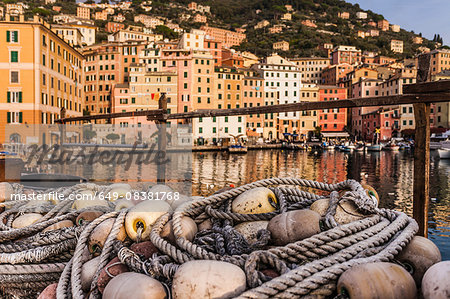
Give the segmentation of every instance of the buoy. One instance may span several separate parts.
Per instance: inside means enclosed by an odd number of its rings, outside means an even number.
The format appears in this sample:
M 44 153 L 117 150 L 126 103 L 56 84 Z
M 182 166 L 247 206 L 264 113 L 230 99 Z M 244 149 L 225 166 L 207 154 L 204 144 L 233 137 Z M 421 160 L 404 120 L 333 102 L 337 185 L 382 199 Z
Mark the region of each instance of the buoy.
M 190 241 L 192 241 L 194 238 L 198 230 L 195 221 L 190 218 L 191 217 L 183 216 L 181 219 L 181 225 L 183 233 L 182 233 L 181 237 L 182 237 Z M 167 240 L 172 244 L 176 244 L 176 239 L 174 234 L 173 225 L 173 220 L 169 220 L 165 225 L 161 233 L 160 234 L 161 237 Z
M 276 245 L 284 245 L 310 237 L 320 232 L 320 215 L 317 213 L 308 209 L 292 211 L 280 214 L 271 219 L 267 227 L 267 228 L 271 233 L 272 242 Z
M 37 299 L 56 299 L 56 290 L 58 285 L 57 283 L 53 283 L 53 284 L 48 285 L 40 294 Z
M 35 213 L 26 213 L 28 214 L 24 214 L 16 218 L 12 223 L 12 228 L 17 229 L 25 227 L 30 225 L 36 222 L 42 218 L 43 217 L 41 214 Z
M 366 216 L 358 211 L 357 206 L 351 201 L 344 200 L 339 202 L 336 209 L 336 213 L 334 217 L 337 223 L 343 225 L 355 221 L 360 220 L 365 218 Z M 329 198 L 324 198 L 316 201 L 310 206 L 310 209 L 320 214 L 320 216 L 324 217 L 327 211 L 329 204 Z
M 378 207 L 379 200 L 380 202 L 379 196 L 376 190 L 371 186 L 367 184 L 361 184 L 362 187 L 366 190 L 366 194 L 370 197 L 376 199 L 376 203 Z
M 143 274 L 131 272 L 126 272 L 114 277 L 106 286 L 103 292 L 103 299 L 121 299 L 125 298 L 140 299 L 165 299 L 167 296 L 164 286 L 157 280 Z
M 424 299 L 448 299 L 450 296 L 450 261 L 444 261 L 435 264 L 428 269 L 423 277 L 421 285 Z
M 100 292 L 103 293 L 106 286 L 112 278 L 122 273 L 129 272 L 128 268 L 125 264 L 121 263 L 118 257 L 115 257 L 103 268 L 99 274 L 97 282 L 97 285 Z
M 5 202 L 3 201 L 11 200 L 11 195 L 15 194 L 14 193 L 14 190 L 11 184 L 7 182 L 1 182 L 0 185 L 0 202 Z
M 92 282 L 97 269 L 101 260 L 99 255 L 83 264 L 81 272 L 81 286 L 83 291 L 85 292 L 89 292 L 91 285 Z
M 237 296 L 246 289 L 246 276 L 242 269 L 235 265 L 226 262 L 210 260 L 194 260 L 182 264 L 176 272 L 173 279 L 172 286 L 172 294 L 174 299 L 222 298 L 228 298 Z
M 245 214 L 252 214 L 267 213 L 275 211 L 276 209 L 277 200 L 274 193 L 270 189 L 263 187 L 256 187 L 258 188 L 251 189 L 244 192 L 235 198 L 232 203 L 232 212 L 236 213 Z
M 115 201 L 115 211 L 119 211 L 123 209 L 127 209 L 131 208 L 135 206 L 135 202 L 134 200 L 130 200 L 125 198 L 121 198 Z
M 168 204 L 171 206 L 172 210 L 175 210 L 182 205 L 187 202 L 191 201 L 192 199 L 191 197 L 181 194 L 178 195 L 178 199 L 175 199 L 175 195 L 173 194 L 172 193 L 172 198 L 171 200 L 167 200 Z
M 123 198 L 127 198 L 127 193 L 130 193 L 132 190 L 130 185 L 122 183 L 115 183 L 117 184 L 113 184 L 109 187 L 111 188 L 109 192 L 108 193 L 107 199 L 111 201 L 119 200 L 119 199 Z M 130 197 L 128 194 L 128 198 Z
M 146 242 L 135 243 L 131 245 L 130 249 L 134 252 L 141 255 L 146 259 L 151 258 L 154 253 L 158 253 L 159 252 L 157 248 L 149 241 L 144 241 Z
M 92 254 L 96 255 L 100 254 L 101 251 L 108 236 L 111 231 L 115 221 L 115 219 L 111 218 L 100 223 L 91 233 L 88 239 L 88 243 L 89 249 Z M 122 226 L 119 231 L 117 236 L 117 240 L 124 241 L 126 237 L 126 233 L 124 227 Z
M 404 268 L 396 264 L 381 262 L 357 265 L 344 272 L 339 278 L 337 286 L 338 294 L 342 294 L 351 299 L 364 298 L 377 298 L 390 299 L 409 298 L 413 299 L 417 297 L 417 289 L 413 278 Z
M 75 200 L 72 206 L 73 209 L 80 210 L 86 208 L 92 207 L 99 206 L 109 207 L 108 200 L 97 198 L 99 197 L 95 197 L 92 199 L 79 199 Z
M 43 232 L 52 231 L 50 230 L 55 230 L 67 227 L 73 227 L 74 225 L 72 221 L 70 220 L 63 220 L 61 221 L 56 223 L 49 226 L 43 230 Z
M 435 244 L 432 241 L 420 236 L 414 236 L 410 242 L 402 251 L 396 258 L 396 259 L 403 264 L 406 269 L 410 272 L 414 279 L 416 283 L 417 287 L 420 287 L 424 273 L 433 265 L 441 261 L 441 255 L 439 250 Z
M 251 221 L 249 222 L 244 222 L 237 225 L 233 228 L 237 231 L 246 239 L 247 243 L 251 245 L 255 243 L 257 240 L 257 232 L 263 229 L 267 229 L 267 227 L 269 223 L 269 221 Z
M 202 222 L 199 224 L 198 225 L 198 231 L 200 231 L 207 230 L 212 228 L 212 223 L 210 219 L 206 219 L 206 220 Z
M 85 211 L 79 214 L 76 220 L 76 223 L 79 227 L 87 222 L 90 222 L 103 215 L 105 213 L 95 210 L 87 210 L 89 211 Z
M 149 239 L 151 228 L 158 218 L 166 213 L 171 211 L 171 208 L 169 204 L 163 201 L 148 200 L 138 204 L 130 209 L 126 216 L 125 221 L 125 226 L 127 234 L 133 241 L 137 241 L 138 237 L 138 230 L 142 230 L 141 237 L 141 242 Z

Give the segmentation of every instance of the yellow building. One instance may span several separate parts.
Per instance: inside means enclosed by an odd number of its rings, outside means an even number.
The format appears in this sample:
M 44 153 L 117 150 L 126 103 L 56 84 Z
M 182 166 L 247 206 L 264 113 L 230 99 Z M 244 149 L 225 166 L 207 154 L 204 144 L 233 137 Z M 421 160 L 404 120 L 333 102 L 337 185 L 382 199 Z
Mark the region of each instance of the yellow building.
M 69 44 L 73 46 L 81 46 L 82 44 L 82 39 L 83 35 L 79 29 L 63 25 L 55 24 L 51 26 L 51 29 L 58 34 Z
M 8 14 L 5 21 L 0 22 L 0 95 L 0 143 L 9 142 L 9 136 L 5 136 L 5 125 L 9 123 L 36 124 L 49 124 L 58 118 L 62 107 L 66 108 L 66 113 L 68 117 L 81 115 L 83 107 L 83 87 L 82 68 L 83 56 L 69 45 L 60 37 L 50 29 L 49 24 L 43 22 L 40 18 L 36 17 L 31 21 L 25 22 L 22 15 L 19 21 L 11 21 Z
M 284 51 L 288 51 L 289 49 L 289 42 L 285 41 L 279 41 L 281 42 L 277 42 L 273 44 L 273 49 L 278 50 Z
M 66 27 L 70 27 L 75 29 L 79 29 L 82 35 L 81 37 L 81 41 L 83 45 L 85 45 L 89 46 L 95 44 L 96 38 L 95 40 L 97 27 L 89 22 L 78 20 L 78 21 L 66 23 L 65 25 Z
M 167 108 L 169 113 L 177 113 L 177 73 L 174 71 L 149 71 L 145 64 L 134 63 L 130 65 L 129 82 L 124 84 L 116 84 L 112 92 L 114 100 L 112 112 L 115 113 L 158 109 L 158 101 L 161 94 L 165 92 L 167 100 Z M 154 123 L 146 120 L 148 119 L 144 116 L 132 117 L 116 119 L 112 119 L 112 123 L 119 124 L 123 126 L 147 124 Z
M 299 120 L 300 122 L 298 135 L 299 133 L 300 140 L 305 140 L 312 135 L 318 125 L 318 114 L 316 110 L 312 111 L 311 109 L 307 111 L 303 111 L 299 113 Z M 300 102 L 311 102 L 318 101 L 319 97 L 319 87 L 315 84 L 303 84 L 300 91 Z

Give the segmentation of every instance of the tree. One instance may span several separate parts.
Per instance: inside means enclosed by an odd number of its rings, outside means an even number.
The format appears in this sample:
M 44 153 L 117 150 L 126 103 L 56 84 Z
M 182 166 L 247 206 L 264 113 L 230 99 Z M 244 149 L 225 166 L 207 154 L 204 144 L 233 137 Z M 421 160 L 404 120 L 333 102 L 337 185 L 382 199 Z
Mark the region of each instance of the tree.
M 173 39 L 177 38 L 178 37 L 178 33 L 166 26 L 162 25 L 158 25 L 154 30 L 154 33 L 158 34 L 162 34 L 164 38 Z
M 106 138 L 112 141 L 114 141 L 120 139 L 120 135 L 119 135 L 115 133 L 111 133 L 107 135 Z
M 90 129 L 86 128 L 83 131 L 83 139 L 89 142 L 95 137 L 97 136 L 97 133 L 94 131 Z

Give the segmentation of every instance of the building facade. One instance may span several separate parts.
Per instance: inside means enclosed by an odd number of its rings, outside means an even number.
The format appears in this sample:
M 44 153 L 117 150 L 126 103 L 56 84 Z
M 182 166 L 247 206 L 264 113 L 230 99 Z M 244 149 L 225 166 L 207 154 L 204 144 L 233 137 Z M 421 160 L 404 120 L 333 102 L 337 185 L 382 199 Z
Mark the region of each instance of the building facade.
M 82 65 L 84 56 L 68 44 L 58 35 L 50 29 L 50 25 L 44 22 L 39 17 L 34 17 L 33 21 L 10 21 L 7 16 L 6 21 L 0 22 L 0 35 L 3 39 L 0 45 L 0 92 L 3 96 L 0 99 L 0 143 L 9 142 L 10 136 L 5 136 L 5 124 L 51 124 L 60 117 L 60 109 L 65 108 L 67 117 L 81 116 L 83 107 L 83 90 Z M 49 143 L 49 136 L 42 136 L 44 142 Z M 25 139 L 19 141 L 25 144 Z

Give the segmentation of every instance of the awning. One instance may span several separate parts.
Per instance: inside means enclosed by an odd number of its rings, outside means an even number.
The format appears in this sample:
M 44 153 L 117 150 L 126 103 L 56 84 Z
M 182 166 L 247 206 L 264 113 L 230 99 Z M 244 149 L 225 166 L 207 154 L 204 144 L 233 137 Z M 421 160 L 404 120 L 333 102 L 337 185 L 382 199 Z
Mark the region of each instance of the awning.
M 349 137 L 349 134 L 346 132 L 323 132 L 321 133 L 323 137 L 328 138 L 333 138 L 340 137 L 344 138 L 345 137 Z

